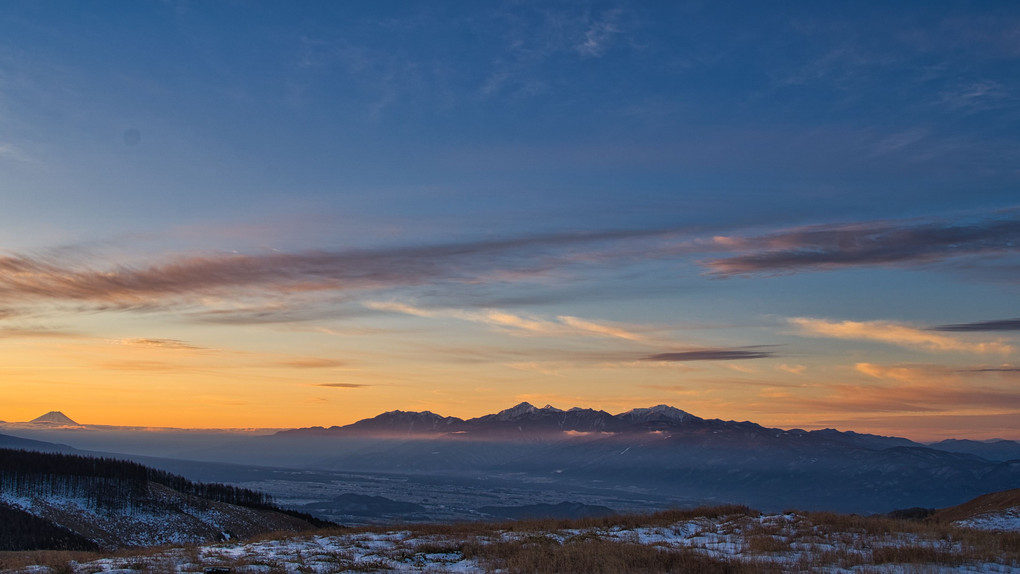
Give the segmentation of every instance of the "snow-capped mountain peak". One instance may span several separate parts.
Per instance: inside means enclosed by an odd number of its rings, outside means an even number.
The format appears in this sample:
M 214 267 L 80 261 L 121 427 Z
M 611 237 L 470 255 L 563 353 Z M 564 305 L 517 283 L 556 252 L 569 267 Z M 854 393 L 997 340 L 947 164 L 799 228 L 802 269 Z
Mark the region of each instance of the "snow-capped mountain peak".
M 32 423 L 39 423 L 74 426 L 80 426 L 80 425 L 59 411 L 51 411 L 30 421 Z
M 511 408 L 503 410 L 496 414 L 495 420 L 506 421 L 514 420 L 526 415 L 539 412 L 539 409 L 527 402 L 523 402 Z
M 622 418 L 628 419 L 634 422 L 667 421 L 676 422 L 685 422 L 693 420 L 698 420 L 698 417 L 669 405 L 661 404 L 653 407 L 645 408 L 636 408 L 616 416 Z

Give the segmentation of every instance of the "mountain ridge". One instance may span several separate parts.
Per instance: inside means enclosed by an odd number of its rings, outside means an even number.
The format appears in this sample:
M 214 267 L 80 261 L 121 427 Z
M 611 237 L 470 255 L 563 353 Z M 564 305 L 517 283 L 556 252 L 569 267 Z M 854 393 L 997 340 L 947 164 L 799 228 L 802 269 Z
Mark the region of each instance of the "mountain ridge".
M 576 407 L 564 410 L 548 405 L 540 409 L 526 401 L 501 411 L 468 419 L 449 417 L 426 411 L 390 411 L 343 426 L 321 427 L 307 427 L 278 431 L 275 436 L 297 437 L 302 435 L 408 437 L 488 438 L 541 437 L 548 439 L 575 437 L 579 435 L 661 433 L 666 432 L 707 433 L 720 430 L 742 430 L 753 434 L 770 432 L 788 436 L 808 437 L 818 441 L 832 440 L 868 448 L 888 448 L 896 446 L 923 447 L 927 445 L 906 438 L 828 429 L 813 430 L 769 428 L 749 421 L 724 421 L 720 419 L 705 419 L 669 405 L 662 404 L 644 408 L 635 408 L 615 415 L 602 410 Z

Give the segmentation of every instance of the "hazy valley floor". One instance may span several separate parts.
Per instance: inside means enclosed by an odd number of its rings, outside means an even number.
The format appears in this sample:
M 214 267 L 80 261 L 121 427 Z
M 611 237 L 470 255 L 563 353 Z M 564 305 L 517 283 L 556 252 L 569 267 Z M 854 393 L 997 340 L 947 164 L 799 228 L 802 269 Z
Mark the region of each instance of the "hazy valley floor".
M 402 527 L 323 530 L 311 534 L 270 536 L 251 541 L 187 546 L 102 555 L 82 553 L 32 552 L 0 554 L 2 572 L 62 573 L 135 572 L 201 572 L 210 567 L 227 567 L 233 572 L 267 573 L 418 572 L 743 572 L 924 572 L 1016 573 L 1020 567 L 1020 524 L 1006 512 L 967 527 L 954 524 L 823 513 L 762 514 L 738 506 L 570 521 L 538 521 L 492 524 L 415 525 Z

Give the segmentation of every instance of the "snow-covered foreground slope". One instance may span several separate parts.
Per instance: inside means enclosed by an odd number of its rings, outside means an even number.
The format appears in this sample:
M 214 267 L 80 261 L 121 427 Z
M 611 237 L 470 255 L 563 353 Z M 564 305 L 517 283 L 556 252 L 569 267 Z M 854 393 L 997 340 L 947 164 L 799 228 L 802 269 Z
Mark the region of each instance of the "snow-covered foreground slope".
M 782 514 L 760 515 L 751 511 L 702 516 L 680 514 L 643 517 L 643 523 L 632 517 L 573 523 L 523 523 L 494 527 L 476 524 L 428 526 L 392 530 L 322 531 L 315 534 L 241 543 L 226 543 L 161 550 L 143 555 L 99 558 L 45 565 L 25 563 L 7 571 L 40 572 L 55 570 L 80 573 L 148 571 L 165 572 L 202 572 L 211 567 L 231 568 L 231 572 L 273 573 L 408 572 L 614 572 L 627 571 L 832 572 L 1015 572 L 1020 570 L 1020 550 L 1017 546 L 1017 533 L 987 532 L 959 527 L 826 514 Z

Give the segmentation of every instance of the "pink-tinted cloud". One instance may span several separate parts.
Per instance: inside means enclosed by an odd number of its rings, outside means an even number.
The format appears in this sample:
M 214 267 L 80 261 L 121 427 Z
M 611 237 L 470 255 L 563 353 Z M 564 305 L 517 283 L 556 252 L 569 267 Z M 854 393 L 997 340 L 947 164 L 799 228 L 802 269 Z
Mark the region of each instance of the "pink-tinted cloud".
M 283 366 L 290 368 L 312 369 L 329 368 L 343 367 L 348 364 L 338 360 L 326 358 L 306 358 L 302 359 L 296 359 L 284 361 L 280 363 Z
M 798 327 L 805 334 L 830 338 L 875 341 L 903 347 L 919 349 L 931 352 L 952 351 L 982 354 L 992 353 L 1007 354 L 1016 350 L 1013 346 L 1001 341 L 972 341 L 950 336 L 924 329 L 920 329 L 887 321 L 835 321 L 824 319 L 802 317 L 789 319 L 790 323 Z
M 331 388 L 337 388 L 348 389 L 370 387 L 371 385 L 355 383 L 320 383 L 313 385 L 315 386 Z
M 136 338 L 120 340 L 120 343 L 124 345 L 133 346 L 155 348 L 183 350 L 198 350 L 203 348 L 195 346 L 180 340 L 171 339 Z
M 426 308 L 395 301 L 370 301 L 363 304 L 367 307 L 375 310 L 400 313 L 419 317 L 436 318 L 452 318 L 486 325 L 513 333 L 547 336 L 575 336 L 615 338 L 644 343 L 650 342 L 649 338 L 637 332 L 635 328 L 593 321 L 571 316 L 559 316 L 552 318 L 522 315 L 496 309 L 468 309 Z
M 829 395 L 823 398 L 791 397 L 785 401 L 787 407 L 797 410 L 821 412 L 862 413 L 875 412 L 936 412 L 959 413 L 971 411 L 997 412 L 1020 409 L 1020 392 L 1014 390 L 985 387 L 942 384 L 921 384 L 905 383 L 885 386 L 861 385 L 839 385 L 832 387 Z

